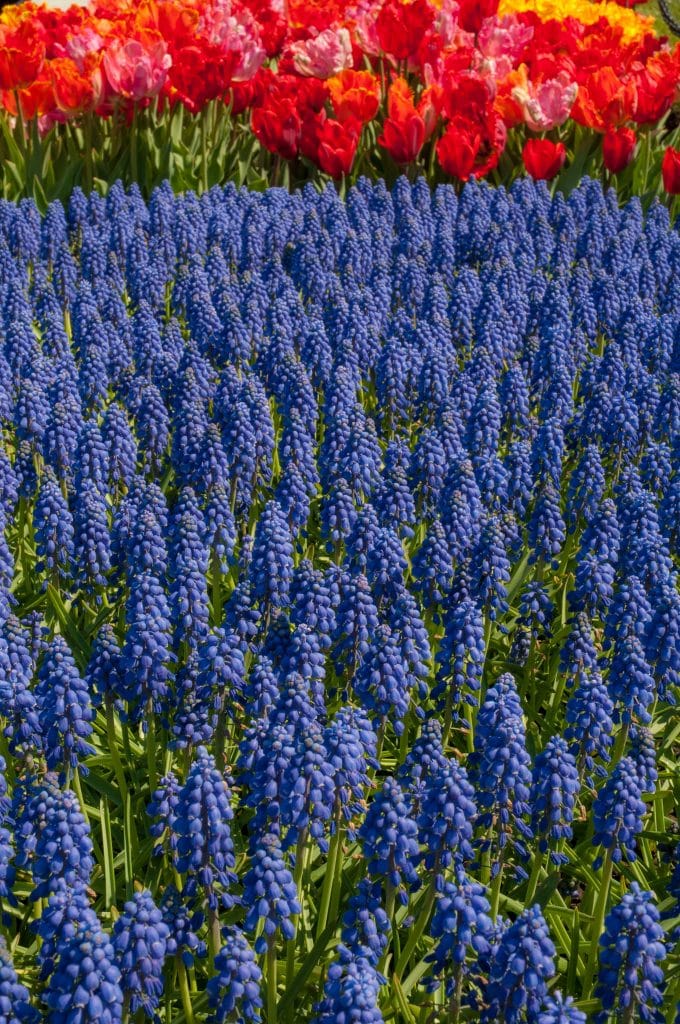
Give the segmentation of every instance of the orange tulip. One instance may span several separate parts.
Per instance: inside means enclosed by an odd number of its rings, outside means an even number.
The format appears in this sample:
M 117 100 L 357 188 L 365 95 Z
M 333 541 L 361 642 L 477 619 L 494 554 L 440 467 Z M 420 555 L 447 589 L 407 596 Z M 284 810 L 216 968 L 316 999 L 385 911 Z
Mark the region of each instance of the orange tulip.
M 137 10 L 135 21 L 138 30 L 151 29 L 156 31 L 175 48 L 179 49 L 184 46 L 195 45 L 198 32 L 199 11 L 184 4 L 175 3 L 171 0 L 144 0 Z
M 26 88 L 10 91 L 4 91 L 3 96 L 3 103 L 6 109 L 15 117 L 18 113 L 16 100 L 18 96 L 22 116 L 25 121 L 38 117 L 54 113 L 56 104 L 51 79 L 47 73 L 43 72 Z
M 74 60 L 67 58 L 56 58 L 49 62 L 47 70 L 50 74 L 57 108 L 64 114 L 71 115 L 96 108 L 100 103 L 103 87 L 100 55 L 93 53 L 88 55 L 85 62 L 86 70 L 82 73 Z
M 349 69 L 343 71 L 327 80 L 331 100 L 338 121 L 343 122 L 350 120 L 357 120 L 362 123 L 366 123 L 374 118 L 379 108 L 381 91 L 379 79 L 368 71 L 356 71 Z
M 571 114 L 572 118 L 582 124 L 601 132 L 617 127 L 634 116 L 637 104 L 637 91 L 634 82 L 622 80 L 613 67 L 607 65 L 594 71 L 580 86 Z
M 388 116 L 383 126 L 383 131 L 378 141 L 398 164 L 408 164 L 415 160 L 424 144 L 426 133 L 425 121 L 414 104 L 412 91 L 405 79 L 398 78 L 393 81 L 388 94 Z
M 678 84 L 680 77 L 680 44 L 673 51 L 667 50 L 653 54 L 635 76 L 635 82 L 637 89 L 637 103 L 634 118 L 640 124 L 650 124 L 659 120 L 670 108 L 677 96 Z

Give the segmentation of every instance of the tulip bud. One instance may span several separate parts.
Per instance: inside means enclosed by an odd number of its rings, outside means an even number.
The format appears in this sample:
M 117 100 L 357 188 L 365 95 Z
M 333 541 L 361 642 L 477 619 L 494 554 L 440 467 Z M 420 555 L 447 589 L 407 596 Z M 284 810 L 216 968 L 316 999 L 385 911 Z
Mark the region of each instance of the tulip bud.
M 566 160 L 566 149 L 561 142 L 555 143 L 547 139 L 532 138 L 527 141 L 523 149 L 523 158 L 526 169 L 533 178 L 539 180 L 550 180 L 558 174 Z
M 662 175 L 664 187 L 667 192 L 672 195 L 680 194 L 680 150 L 667 147 L 662 162 Z
M 613 174 L 617 174 L 625 168 L 630 163 L 634 156 L 637 140 L 634 130 L 624 127 L 617 130 L 612 129 L 608 130 L 603 139 L 603 156 L 605 167 Z

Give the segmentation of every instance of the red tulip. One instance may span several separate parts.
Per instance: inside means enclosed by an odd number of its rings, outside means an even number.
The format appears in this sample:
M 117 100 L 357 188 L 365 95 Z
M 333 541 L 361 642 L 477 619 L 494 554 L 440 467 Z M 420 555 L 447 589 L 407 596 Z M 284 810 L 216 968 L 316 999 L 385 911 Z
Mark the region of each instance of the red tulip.
M 173 61 L 164 89 L 171 102 L 181 102 L 193 113 L 197 113 L 211 100 L 225 97 L 232 83 L 232 78 L 238 58 L 236 51 L 228 51 L 211 44 L 203 43 L 199 46 L 190 45 L 175 49 L 172 56 Z
M 434 17 L 434 10 L 426 0 L 409 0 L 402 2 L 398 0 L 387 0 L 380 9 L 375 24 L 378 42 L 382 50 L 398 60 L 406 59 L 417 49 L 426 31 L 431 27 Z
M 466 182 L 472 174 L 477 156 L 481 143 L 481 137 L 479 132 L 474 133 L 470 130 L 462 130 L 454 124 L 449 124 L 444 134 L 437 143 L 436 147 L 437 157 L 442 168 L 446 173 Z
M 672 195 L 676 195 L 680 194 L 680 150 L 669 147 L 666 148 L 662 162 L 662 175 L 664 187 L 667 192 Z
M 270 151 L 286 159 L 292 160 L 297 156 L 302 125 L 295 101 L 292 97 L 284 96 L 280 98 L 269 94 L 261 106 L 252 111 L 252 129 L 261 144 Z
M 0 89 L 9 90 L 28 88 L 34 83 L 42 68 L 45 56 L 45 47 L 36 26 L 26 19 L 16 24 L 8 24 L 0 25 Z
M 492 17 L 497 13 L 499 5 L 499 0 L 462 0 L 459 6 L 458 15 L 458 20 L 462 29 L 468 32 L 477 33 L 485 19 Z
M 637 141 L 635 131 L 630 128 L 624 127 L 617 130 L 610 129 L 603 138 L 603 158 L 605 166 L 612 174 L 616 174 L 623 170 L 630 163 L 633 158 Z
M 566 149 L 561 142 L 555 143 L 547 139 L 531 138 L 525 144 L 523 150 L 523 160 L 527 171 L 535 180 L 550 180 L 558 174 L 566 160 Z
M 361 132 L 361 124 L 356 121 L 346 121 L 342 123 L 332 119 L 326 119 L 321 125 L 317 133 L 317 159 L 320 169 L 336 179 L 349 174 L 354 160 Z

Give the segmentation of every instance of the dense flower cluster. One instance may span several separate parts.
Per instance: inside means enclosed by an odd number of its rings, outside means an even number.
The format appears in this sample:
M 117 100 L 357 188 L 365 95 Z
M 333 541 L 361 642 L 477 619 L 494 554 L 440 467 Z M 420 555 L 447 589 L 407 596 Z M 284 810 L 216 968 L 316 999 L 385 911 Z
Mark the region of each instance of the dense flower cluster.
M 39 119 L 42 130 L 92 112 L 102 117 L 132 116 L 133 108 L 153 104 L 168 113 L 179 104 L 196 114 L 214 99 L 249 126 L 262 147 L 286 161 L 307 161 L 337 179 L 378 152 L 401 167 L 431 156 L 445 175 L 462 180 L 486 175 L 496 167 L 512 133 L 520 141 L 511 147 L 516 162 L 521 148 L 526 171 L 535 178 L 554 178 L 566 160 L 563 124 L 585 126 L 601 137 L 600 156 L 609 171 L 619 173 L 635 158 L 637 131 L 661 122 L 674 101 L 680 69 L 680 50 L 654 34 L 653 20 L 611 0 L 580 0 L 566 11 L 559 4 L 521 0 L 488 0 L 484 3 L 407 0 L 280 4 L 271 0 L 149 0 L 137 6 L 121 0 L 91 0 L 87 6 L 58 13 L 31 2 L 3 11 L 0 23 L 0 96 L 9 114 Z M 669 192 L 680 190 L 677 151 L 668 150 L 663 174 Z
M 471 181 L 460 191 L 400 179 L 392 191 L 363 179 L 342 201 L 335 189 L 253 193 L 231 187 L 177 196 L 164 186 L 146 204 L 137 189 L 73 194 L 67 206 L 0 203 L 0 884 L 6 947 L 0 948 L 0 1014 L 11 1020 L 80 1021 L 141 1019 L 356 1022 L 401 1019 L 404 1006 L 495 1024 L 583 1024 L 583 1008 L 625 1021 L 671 1014 L 678 961 L 658 922 L 673 921 L 678 872 L 663 856 L 677 810 L 670 768 L 678 751 L 672 705 L 680 682 L 680 601 L 677 572 L 680 410 L 680 239 L 662 206 L 625 205 L 589 179 L 567 197 L 524 179 L 507 191 Z

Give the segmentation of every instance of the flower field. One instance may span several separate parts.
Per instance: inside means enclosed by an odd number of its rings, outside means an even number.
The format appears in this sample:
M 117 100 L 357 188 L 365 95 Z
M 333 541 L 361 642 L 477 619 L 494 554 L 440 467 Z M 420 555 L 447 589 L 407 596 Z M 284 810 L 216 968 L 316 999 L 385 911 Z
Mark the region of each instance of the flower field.
M 485 177 L 508 186 L 519 173 L 557 181 L 562 191 L 570 192 L 583 175 L 616 180 L 620 196 L 643 195 L 646 204 L 663 191 L 680 194 L 680 134 L 675 105 L 680 77 L 680 46 L 657 34 L 654 19 L 614 0 L 570 0 L 567 9 L 561 0 L 367 0 L 147 0 L 91 0 L 87 6 L 56 10 L 27 1 L 0 13 L 0 181 L 5 199 L 33 196 L 43 213 L 50 199 L 67 199 L 74 184 L 105 191 L 116 178 L 139 183 L 145 197 L 166 179 L 177 189 L 205 190 L 228 180 L 257 189 L 339 179 L 345 187 L 362 175 L 394 182 L 402 172 L 426 175 L 431 184 Z
M 567 198 L 525 178 L 506 190 L 471 181 L 460 191 L 401 178 L 391 190 L 363 179 L 342 200 L 335 189 L 254 193 L 232 186 L 176 196 L 166 184 L 145 202 L 137 188 L 74 194 L 41 217 L 32 201 L 0 205 L 1 323 L 0 746 L 3 753 L 0 792 L 0 1021 L 72 1024 L 246 1022 L 340 1024 L 595 1024 L 674 1023 L 680 998 L 679 742 L 680 596 L 677 585 L 680 407 L 680 240 L 663 205 L 619 204 L 587 178 Z

